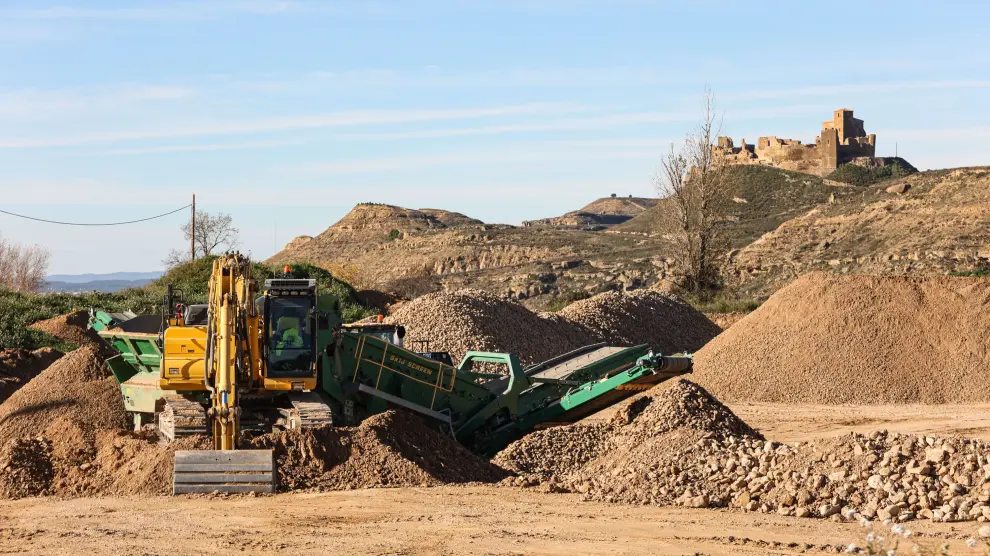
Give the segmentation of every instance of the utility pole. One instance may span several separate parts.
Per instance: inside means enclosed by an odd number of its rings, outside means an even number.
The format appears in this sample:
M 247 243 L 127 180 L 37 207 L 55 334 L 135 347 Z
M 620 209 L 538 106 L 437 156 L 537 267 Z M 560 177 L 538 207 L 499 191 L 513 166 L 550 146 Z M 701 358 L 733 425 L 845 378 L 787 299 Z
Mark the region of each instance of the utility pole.
M 191 214 L 191 242 L 190 249 L 191 261 L 195 261 L 195 248 L 196 228 L 196 224 L 195 219 L 196 215 L 195 194 L 192 195 Z

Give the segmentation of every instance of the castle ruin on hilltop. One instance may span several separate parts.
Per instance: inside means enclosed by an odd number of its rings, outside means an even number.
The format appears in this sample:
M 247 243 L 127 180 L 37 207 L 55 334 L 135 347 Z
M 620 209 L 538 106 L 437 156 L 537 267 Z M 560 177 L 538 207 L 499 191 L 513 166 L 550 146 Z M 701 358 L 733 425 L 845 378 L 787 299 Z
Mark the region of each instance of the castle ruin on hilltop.
M 870 165 L 875 157 L 876 134 L 866 134 L 863 120 L 854 118 L 852 110 L 843 108 L 835 111 L 832 119 L 822 123 L 821 133 L 815 140 L 815 144 L 805 144 L 795 139 L 780 139 L 775 136 L 761 137 L 752 146 L 743 139 L 739 147 L 735 147 L 732 138 L 723 136 L 718 138 L 718 144 L 712 148 L 727 157 L 731 164 L 763 164 L 795 171 L 824 175 L 834 170 L 841 164 L 855 162 Z

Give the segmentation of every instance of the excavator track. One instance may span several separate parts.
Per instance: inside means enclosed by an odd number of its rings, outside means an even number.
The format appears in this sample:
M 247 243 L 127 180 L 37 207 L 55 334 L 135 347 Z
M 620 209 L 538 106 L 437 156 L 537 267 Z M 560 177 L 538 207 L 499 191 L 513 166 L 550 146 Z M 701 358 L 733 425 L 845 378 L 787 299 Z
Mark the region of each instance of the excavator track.
M 292 406 L 285 414 L 286 428 L 293 429 L 303 429 L 333 424 L 331 408 L 314 392 L 298 392 L 289 394 L 289 399 Z
M 173 442 L 178 438 L 196 435 L 210 435 L 205 407 L 197 401 L 183 397 L 166 397 L 163 410 L 157 414 L 157 427 L 159 435 L 168 442 Z

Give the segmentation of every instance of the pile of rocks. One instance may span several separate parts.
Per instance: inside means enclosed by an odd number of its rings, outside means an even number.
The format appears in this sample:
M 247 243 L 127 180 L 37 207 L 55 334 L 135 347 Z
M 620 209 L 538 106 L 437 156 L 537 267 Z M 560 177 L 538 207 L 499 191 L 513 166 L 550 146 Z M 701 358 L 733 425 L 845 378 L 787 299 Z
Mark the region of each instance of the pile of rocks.
M 541 485 L 549 490 L 582 493 L 586 499 L 635 504 L 680 505 L 695 507 L 734 507 L 749 511 L 838 520 L 867 519 L 902 521 L 925 519 L 936 521 L 990 521 L 990 444 L 977 440 L 896 434 L 879 431 L 866 435 L 853 434 L 806 444 L 788 445 L 765 440 L 697 385 L 682 379 L 656 393 L 650 393 L 617 412 L 609 423 L 590 426 L 578 424 L 547 430 L 524 438 L 497 455 L 495 462 L 520 475 L 502 483 L 519 486 Z M 561 466 L 562 452 L 573 451 Z
M 484 350 L 516 353 L 523 363 L 536 363 L 591 343 L 606 342 L 612 345 L 630 345 L 647 344 L 663 353 L 694 352 L 722 330 L 701 313 L 671 294 L 654 291 L 639 291 L 628 293 L 608 292 L 574 303 L 557 313 L 534 313 L 519 304 L 480 290 L 462 290 L 457 292 L 429 294 L 402 305 L 388 318 L 389 322 L 405 325 L 408 331 L 407 344 L 414 349 L 425 348 L 423 341 L 428 340 L 431 351 L 448 351 L 456 361 L 468 350 Z

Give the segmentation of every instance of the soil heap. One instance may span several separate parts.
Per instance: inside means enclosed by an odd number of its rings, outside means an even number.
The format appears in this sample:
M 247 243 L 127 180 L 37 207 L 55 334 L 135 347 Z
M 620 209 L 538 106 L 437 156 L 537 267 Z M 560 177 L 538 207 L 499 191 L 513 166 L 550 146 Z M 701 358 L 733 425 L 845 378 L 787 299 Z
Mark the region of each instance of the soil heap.
M 990 279 L 951 277 L 913 278 L 909 277 L 835 276 L 816 273 L 802 276 L 700 350 L 695 357 L 695 380 L 724 401 L 804 402 L 830 404 L 853 403 L 969 403 L 990 401 L 990 329 L 986 317 L 990 304 Z
M 431 351 L 449 351 L 456 362 L 470 349 L 516 353 L 524 364 L 536 363 L 588 344 L 602 342 L 618 345 L 648 344 L 664 353 L 697 350 L 722 330 L 702 314 L 672 295 L 654 291 L 638 291 L 627 294 L 608 292 L 574 303 L 557 313 L 534 313 L 519 304 L 480 290 L 462 290 L 457 292 L 429 294 L 402 305 L 388 318 L 389 322 L 405 325 L 408 331 L 407 344 L 414 349 L 426 348 L 420 341 L 429 339 Z
M 302 431 L 287 431 L 265 435 L 252 440 L 255 448 L 274 448 L 278 462 L 280 490 L 308 489 L 329 490 L 382 487 L 415 486 L 433 486 L 442 484 L 474 482 L 497 482 L 507 475 L 502 469 L 476 456 L 449 436 L 427 427 L 416 417 L 404 412 L 389 411 L 369 418 L 356 427 L 323 427 Z
M 32 324 L 29 328 L 47 333 L 52 336 L 72 343 L 79 346 L 100 342 L 100 339 L 93 330 L 88 329 L 89 314 L 84 309 L 59 316 Z
M 583 493 L 586 499 L 613 502 L 700 507 L 734 507 L 749 511 L 844 521 L 883 520 L 990 521 L 990 483 L 984 482 L 990 473 L 990 443 L 977 440 L 896 434 L 879 431 L 866 435 L 854 434 L 804 444 L 786 445 L 765 440 L 702 388 L 682 378 L 643 395 L 615 413 L 609 422 L 592 425 L 577 424 L 544 430 L 524 437 L 498 454 L 494 462 L 520 475 L 503 481 L 504 485 L 539 485 L 547 490 Z
M 16 348 L 0 350 L 0 404 L 6 399 L 60 357 L 63 354 L 50 348 L 42 348 L 34 351 Z

